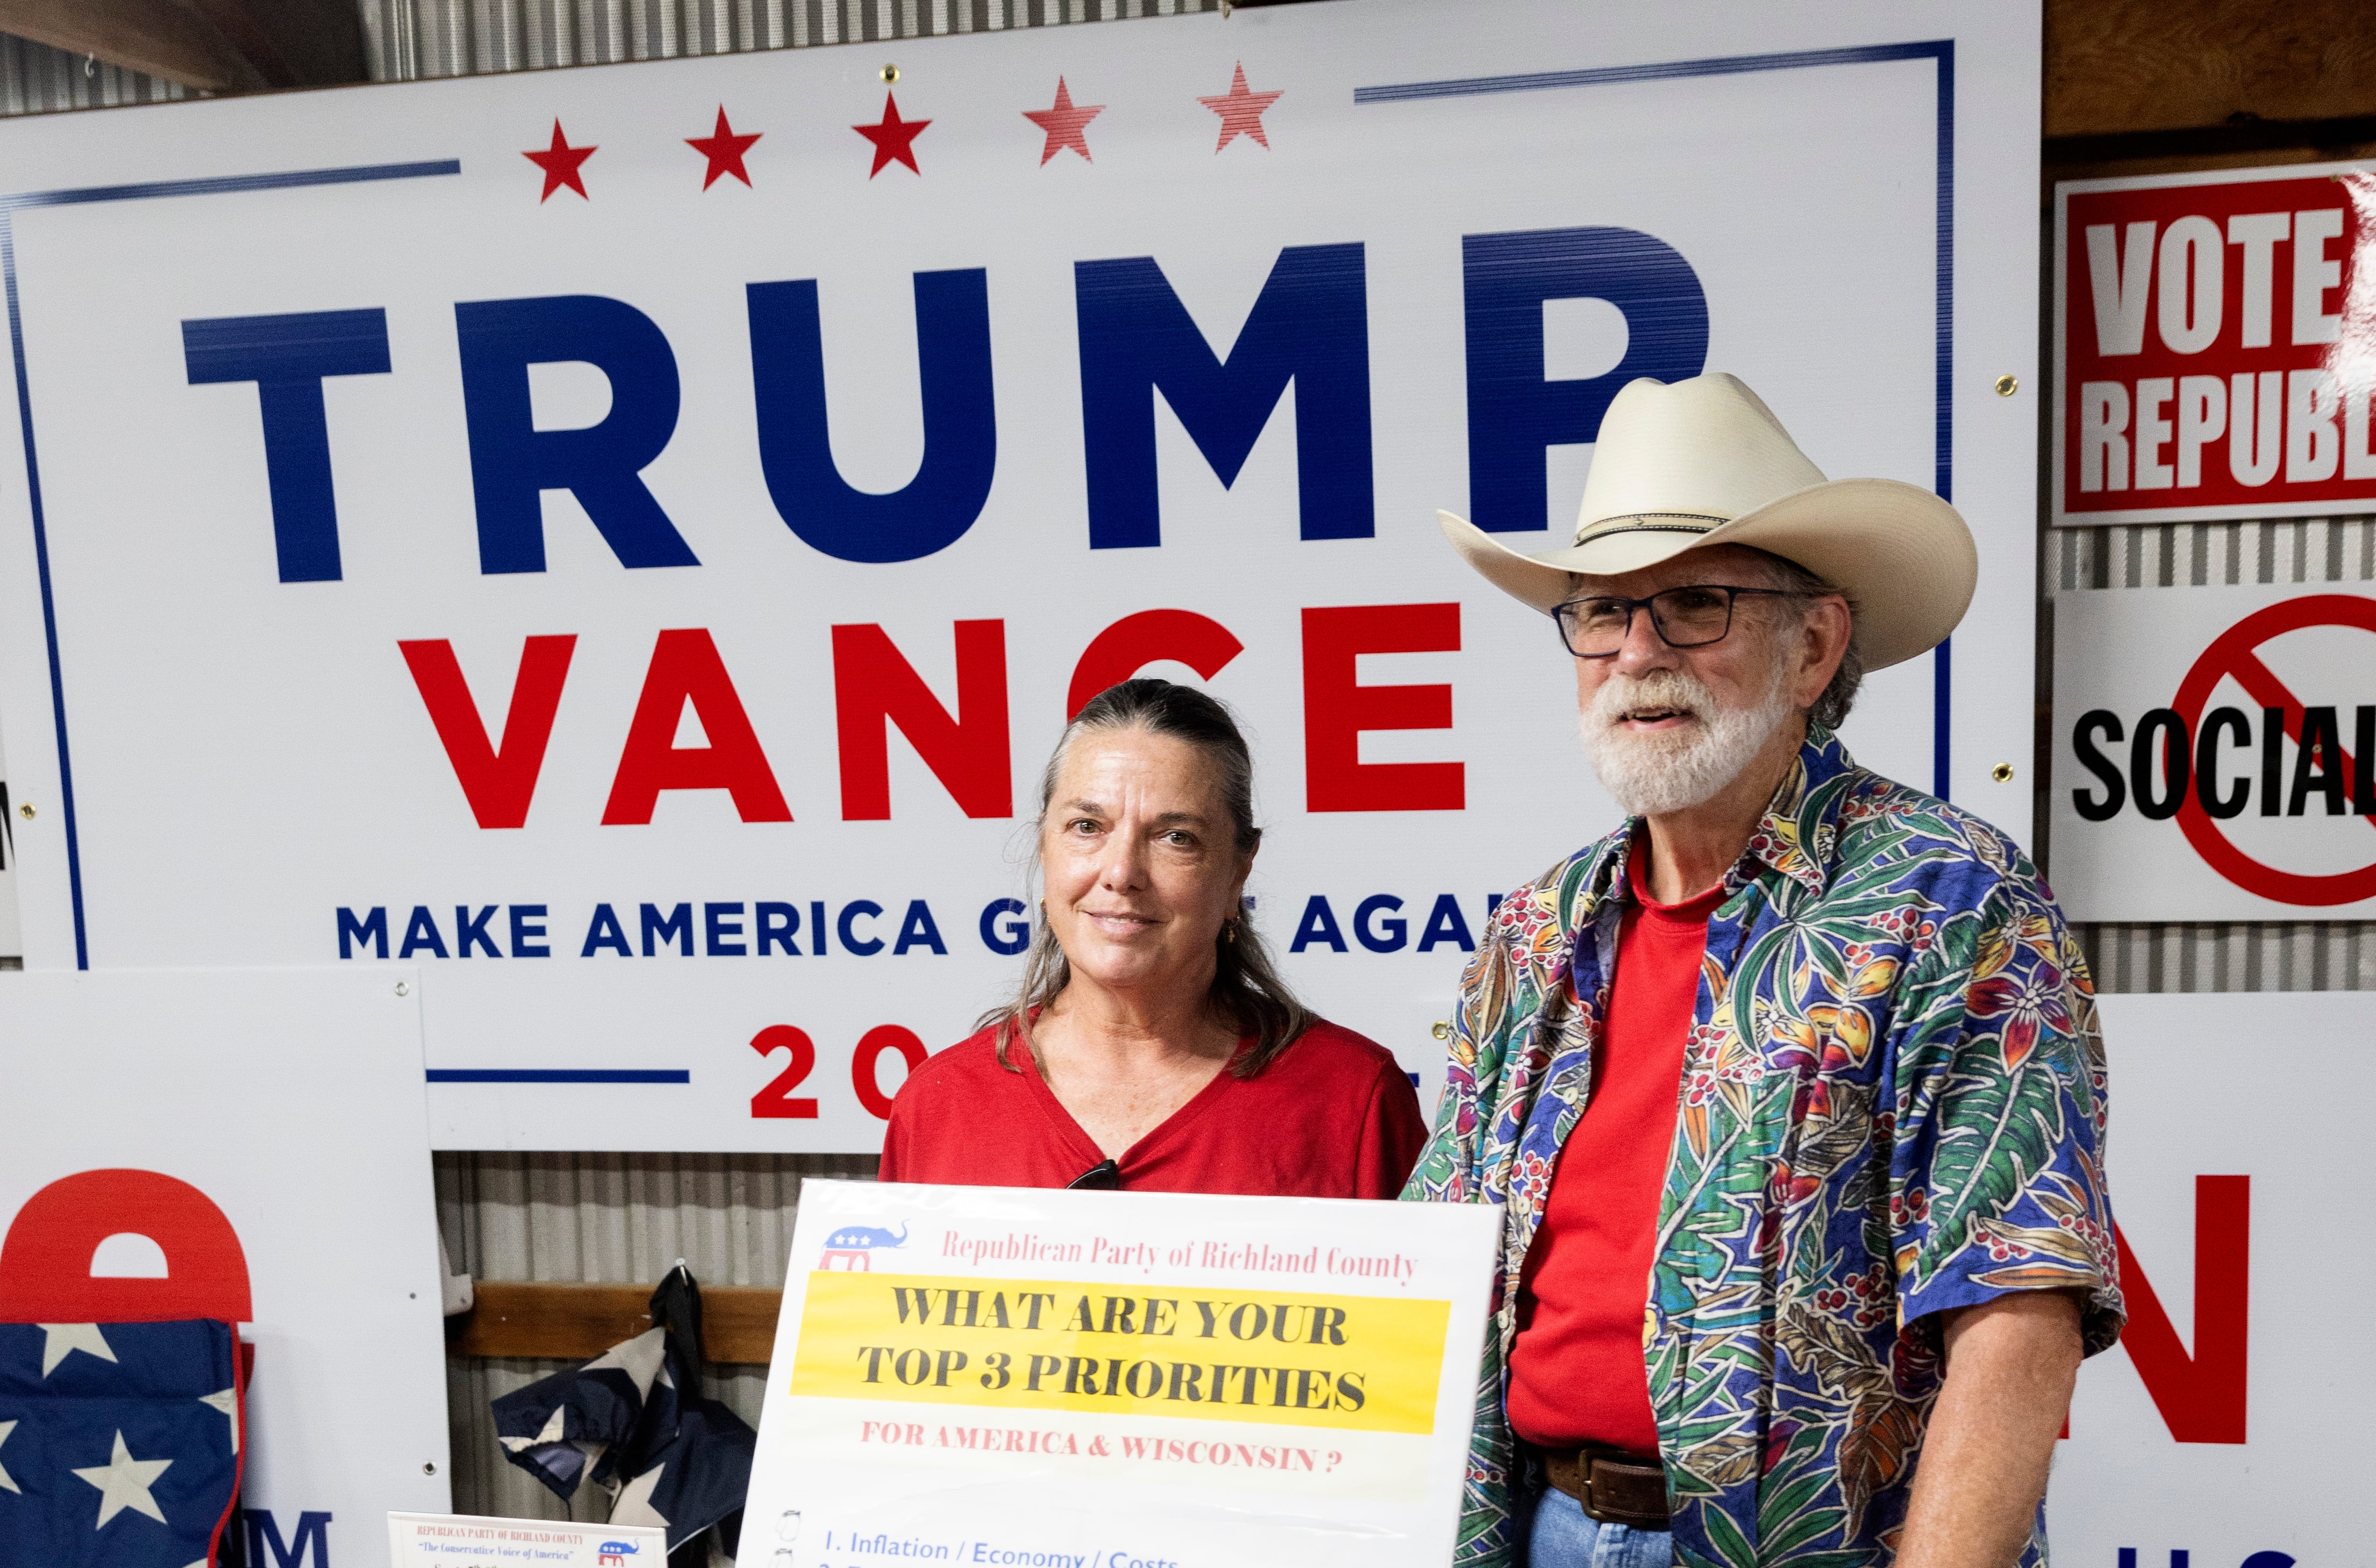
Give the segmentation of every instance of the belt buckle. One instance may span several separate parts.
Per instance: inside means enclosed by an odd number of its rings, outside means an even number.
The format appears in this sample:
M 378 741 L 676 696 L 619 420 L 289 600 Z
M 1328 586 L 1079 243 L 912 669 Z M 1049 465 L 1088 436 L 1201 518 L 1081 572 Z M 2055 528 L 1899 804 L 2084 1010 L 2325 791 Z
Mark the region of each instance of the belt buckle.
M 1634 1473 L 1630 1479 L 1647 1485 L 1656 1472 L 1652 1467 L 1632 1460 L 1607 1455 L 1587 1453 L 1579 1455 L 1582 1462 L 1582 1496 L 1579 1500 L 1585 1513 L 1598 1523 L 1621 1525 L 1634 1528 L 1664 1530 L 1669 1526 L 1669 1515 L 1660 1496 L 1660 1506 L 1656 1514 L 1621 1505 L 1616 1499 L 1604 1495 L 1600 1482 L 1603 1469 L 1622 1466 Z

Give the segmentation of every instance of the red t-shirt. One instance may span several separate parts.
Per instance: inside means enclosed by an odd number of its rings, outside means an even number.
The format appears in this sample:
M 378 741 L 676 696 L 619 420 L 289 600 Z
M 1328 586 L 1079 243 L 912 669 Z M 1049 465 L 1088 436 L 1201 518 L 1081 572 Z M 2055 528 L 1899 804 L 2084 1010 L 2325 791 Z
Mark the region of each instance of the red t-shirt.
M 1123 1190 L 1380 1199 L 1396 1198 L 1425 1141 L 1426 1131 L 1409 1079 L 1383 1047 L 1333 1024 L 1318 1020 L 1253 1078 L 1241 1079 L 1227 1069 L 1118 1158 L 1120 1185 Z M 933 1057 L 910 1075 L 895 1099 L 884 1147 L 880 1178 L 891 1182 L 1062 1188 L 1107 1158 L 1046 1086 L 1023 1043 L 1010 1045 L 1011 1072 L 998 1064 L 988 1029 Z
M 1724 897 L 1722 884 L 1684 903 L 1659 906 L 1643 895 L 1643 846 L 1638 838 L 1628 866 L 1634 899 L 1622 919 L 1617 960 L 1587 1106 L 1562 1149 L 1538 1230 L 1529 1249 L 1518 1307 L 1519 1328 L 1510 1357 L 1507 1410 L 1513 1431 L 1531 1443 L 1554 1449 L 1598 1443 L 1645 1455 L 1659 1452 L 1644 1364 L 1644 1326 L 1658 1206 L 1675 1127 L 1686 1040 L 1691 1028 L 1709 917 Z

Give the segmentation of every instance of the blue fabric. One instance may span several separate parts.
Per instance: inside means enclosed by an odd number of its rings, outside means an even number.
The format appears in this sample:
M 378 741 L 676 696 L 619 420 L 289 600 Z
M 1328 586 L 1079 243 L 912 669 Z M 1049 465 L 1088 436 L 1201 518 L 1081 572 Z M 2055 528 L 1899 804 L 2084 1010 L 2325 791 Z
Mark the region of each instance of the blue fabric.
M 0 1568 L 183 1568 L 214 1562 L 218 1531 L 229 1514 L 238 1479 L 236 1341 L 227 1323 L 196 1320 L 129 1324 L 0 1324 Z
M 1546 1491 L 1536 1503 L 1527 1538 L 1525 1568 L 1671 1568 L 1673 1538 L 1669 1532 L 1598 1522 L 1585 1514 L 1578 1501 L 1556 1491 Z
M 659 1326 L 581 1367 L 554 1374 L 492 1401 L 495 1430 L 506 1457 L 567 1502 L 588 1479 L 614 1493 L 610 1523 L 664 1526 L 672 1561 L 707 1562 L 707 1546 L 695 1539 L 716 1525 L 727 1557 L 735 1550 L 756 1435 L 729 1407 L 702 1395 L 701 1310 L 697 1282 L 680 1264 L 652 1296 L 651 1315 Z

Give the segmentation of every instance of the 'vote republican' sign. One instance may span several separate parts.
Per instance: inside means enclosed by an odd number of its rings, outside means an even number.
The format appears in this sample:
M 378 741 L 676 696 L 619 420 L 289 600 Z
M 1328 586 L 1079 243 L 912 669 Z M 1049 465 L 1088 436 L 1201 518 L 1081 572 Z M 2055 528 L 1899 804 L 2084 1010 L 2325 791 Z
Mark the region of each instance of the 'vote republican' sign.
M 2062 525 L 2312 515 L 2376 509 L 2376 434 L 2370 414 L 2376 389 L 2376 264 L 2359 265 L 2376 244 L 2376 168 L 2337 165 L 2186 174 L 2066 184 L 2058 188 L 2056 322 L 2059 405 L 2055 438 L 2054 522 Z

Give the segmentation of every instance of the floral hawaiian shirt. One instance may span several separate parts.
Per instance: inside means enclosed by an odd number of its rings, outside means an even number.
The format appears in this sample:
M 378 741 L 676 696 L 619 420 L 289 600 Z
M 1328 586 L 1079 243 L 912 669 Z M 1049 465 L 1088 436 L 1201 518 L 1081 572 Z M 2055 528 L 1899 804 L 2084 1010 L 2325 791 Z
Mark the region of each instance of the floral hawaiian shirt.
M 1645 1305 L 1645 1350 L 1680 1562 L 1851 1568 L 1892 1561 L 1941 1364 L 1936 1314 L 2025 1289 L 2083 1290 L 2087 1352 L 2113 1343 L 2122 1316 L 2102 1157 L 2107 1075 L 2085 962 L 2039 874 L 2000 833 L 1954 806 L 1861 768 L 1818 726 L 1774 798 L 1710 922 Z M 1563 1142 L 1585 1111 L 1625 900 L 1630 824 L 1501 902 L 1463 980 L 1438 1123 L 1405 1198 L 1503 1204 L 1505 1223 L 1455 1562 L 1499 1566 L 1514 1560 L 1513 1443 L 1503 1406 L 1520 1282 Z M 2024 1567 L 2043 1562 L 2042 1510 Z

